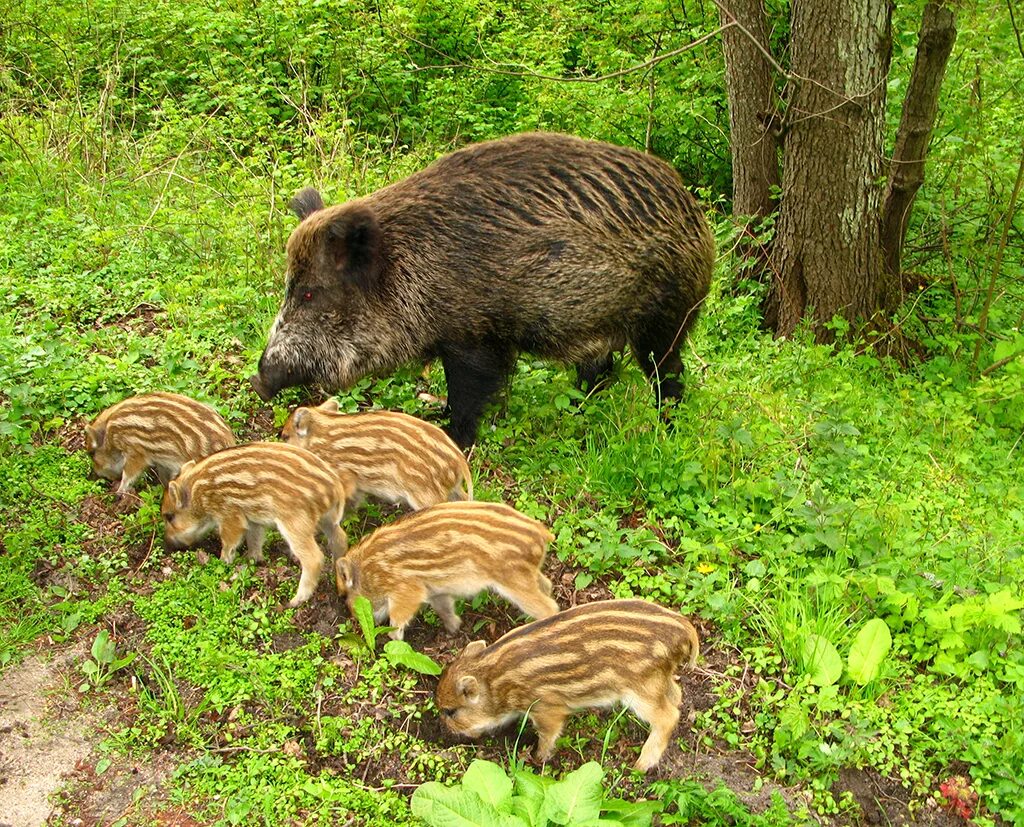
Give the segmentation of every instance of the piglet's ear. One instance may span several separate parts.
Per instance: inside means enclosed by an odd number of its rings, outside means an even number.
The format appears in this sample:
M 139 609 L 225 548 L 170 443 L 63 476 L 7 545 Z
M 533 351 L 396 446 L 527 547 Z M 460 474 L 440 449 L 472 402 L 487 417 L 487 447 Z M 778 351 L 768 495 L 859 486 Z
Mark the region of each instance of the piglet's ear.
M 288 206 L 302 221 L 313 213 L 323 209 L 325 205 L 319 192 L 313 188 L 305 188 L 295 195 L 290 201 Z
M 191 499 L 191 488 L 190 484 L 184 483 L 179 478 L 169 482 L 167 492 L 175 506 L 176 510 L 183 510 L 189 508 Z
M 337 413 L 339 410 L 339 404 L 337 398 L 331 397 L 318 406 L 318 410 L 328 413 Z
M 102 448 L 105 440 L 106 432 L 106 427 L 102 426 L 94 427 L 90 425 L 86 427 L 86 441 L 88 449 L 94 451 Z
M 476 640 L 469 643 L 463 650 L 460 657 L 464 659 L 471 659 L 480 655 L 487 646 L 486 642 L 482 640 Z
M 292 414 L 292 426 L 297 437 L 305 439 L 308 436 L 310 427 L 310 417 L 308 408 L 299 408 Z
M 366 292 L 372 291 L 377 283 L 382 264 L 382 231 L 372 210 L 366 206 L 357 204 L 345 208 L 327 225 L 325 237 L 327 260 L 333 265 L 336 276 L 342 281 Z
M 459 678 L 456 683 L 456 691 L 459 696 L 466 701 L 471 703 L 476 701 L 479 696 L 479 685 L 477 679 L 471 675 L 466 675 Z
M 339 557 L 335 559 L 335 578 L 337 593 L 343 597 L 354 588 L 355 582 L 352 562 L 344 557 Z

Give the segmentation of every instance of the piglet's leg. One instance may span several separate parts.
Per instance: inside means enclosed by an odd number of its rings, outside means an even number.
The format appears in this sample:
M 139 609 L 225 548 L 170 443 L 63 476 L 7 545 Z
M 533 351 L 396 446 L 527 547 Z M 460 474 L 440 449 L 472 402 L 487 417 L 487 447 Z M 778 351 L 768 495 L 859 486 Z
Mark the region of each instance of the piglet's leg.
M 388 634 L 392 639 L 399 640 L 404 639 L 404 628 L 415 616 L 426 597 L 424 588 L 410 587 L 393 592 L 388 598 L 389 625 L 395 628 Z
M 221 520 L 219 530 L 222 546 L 220 558 L 225 564 L 230 565 L 234 562 L 236 551 L 246 533 L 246 520 L 240 514 L 233 514 Z
M 145 458 L 141 454 L 128 453 L 126 457 L 121 480 L 116 492 L 119 496 L 123 496 L 131 492 L 134 484 L 138 478 L 146 469 L 148 464 Z
M 635 713 L 651 725 L 651 731 L 642 749 L 641 754 L 635 765 L 636 769 L 646 772 L 658 762 L 667 747 L 680 716 L 678 705 L 681 695 L 678 687 L 670 678 L 669 685 L 664 694 L 654 700 L 639 699 L 631 705 Z
M 263 551 L 266 530 L 264 526 L 255 524 L 250 524 L 246 531 L 246 536 L 247 552 L 250 559 L 257 563 L 262 562 L 264 558 Z
M 312 596 L 316 589 L 324 561 L 324 556 L 312 533 L 298 530 L 279 524 L 278 529 L 288 544 L 292 553 L 301 565 L 302 571 L 298 589 L 293 599 L 289 602 L 289 606 L 295 607 L 304 603 Z
M 329 510 L 321 519 L 319 525 L 320 529 L 326 537 L 328 549 L 335 561 L 346 554 L 348 546 L 347 536 L 339 524 L 344 515 L 345 505 L 340 505 Z
M 549 596 L 542 593 L 539 588 L 538 584 L 527 581 L 525 585 L 512 589 L 498 591 L 513 602 L 526 614 L 536 619 L 543 619 L 557 613 L 559 609 L 558 604 Z
M 427 598 L 427 601 L 439 616 L 444 624 L 448 632 L 451 633 L 457 632 L 461 625 L 461 620 L 455 612 L 454 600 L 452 596 L 447 594 L 436 594 Z
M 533 706 L 528 714 L 538 734 L 538 742 L 534 755 L 536 762 L 546 762 L 553 752 L 557 740 L 561 733 L 569 710 L 563 705 L 538 703 Z

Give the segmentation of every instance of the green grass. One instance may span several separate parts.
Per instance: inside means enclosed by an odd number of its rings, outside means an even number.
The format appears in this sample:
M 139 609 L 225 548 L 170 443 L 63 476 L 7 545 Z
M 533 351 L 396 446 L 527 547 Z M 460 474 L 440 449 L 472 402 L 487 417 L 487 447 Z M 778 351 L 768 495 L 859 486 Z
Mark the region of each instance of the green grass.
M 479 498 L 507 501 L 554 528 L 554 550 L 580 588 L 600 581 L 617 596 L 647 596 L 700 617 L 708 631 L 704 662 L 712 698 L 693 725 L 698 747 L 747 755 L 763 779 L 809 790 L 812 810 L 829 817 L 856 809 L 833 785 L 844 767 L 872 770 L 911 786 L 918 807 L 949 775 L 966 767 L 988 816 L 1023 821 L 1024 673 L 1020 604 L 1024 590 L 1024 398 L 1019 364 L 972 381 L 960 360 L 946 357 L 905 369 L 855 348 L 777 341 L 757 332 L 757 292 L 732 295 L 716 288 L 690 340 L 688 396 L 663 419 L 636 367 L 625 359 L 614 386 L 576 406 L 569 371 L 524 357 L 501 408 L 488 417 L 472 457 Z M 314 631 L 315 615 L 280 609 L 298 573 L 294 564 L 277 556 L 260 569 L 161 551 L 157 488 L 143 488 L 139 502 L 118 503 L 101 483 L 87 481 L 88 464 L 75 441 L 85 420 L 127 394 L 156 389 L 179 391 L 216 404 L 239 433 L 270 437 L 244 379 L 254 367 L 281 290 L 284 239 L 294 222 L 282 208 L 286 195 L 317 178 L 337 182 L 335 196 L 368 191 L 421 165 L 440 145 L 393 153 L 365 146 L 332 169 L 296 149 L 231 144 L 223 123 L 171 111 L 136 133 L 119 132 L 55 107 L 48 122 L 12 112 L 0 133 L 0 273 L 0 449 L 0 671 L 44 643 L 91 642 L 101 626 L 115 629 L 119 655 L 141 655 L 92 697 L 126 706 L 105 747 L 139 757 L 172 748 L 179 763 L 165 795 L 201 819 L 221 824 L 408 823 L 406 795 L 419 782 L 457 779 L 477 753 L 432 739 L 431 681 L 344 646 L 348 621 Z M 666 822 L 780 824 L 801 818 L 778 801 L 754 817 L 732 792 L 682 778 L 646 785 L 617 764 L 623 753 L 610 750 L 607 771 L 614 795 L 655 796 L 667 801 Z M 874 616 L 886 620 L 894 642 L 877 679 L 862 687 L 845 675 L 826 687 L 812 684 L 802 643 L 810 631 L 830 641 L 845 664 L 856 632 Z M 417 370 L 410 368 L 342 393 L 345 410 L 367 403 L 432 416 L 417 396 Z M 562 748 L 570 767 L 605 755 L 609 718 L 586 718 L 572 724 Z M 436 658 L 451 656 L 442 630 L 429 628 Z M 276 401 L 272 421 L 281 424 L 294 394 Z M 437 365 L 428 379 L 431 392 L 444 393 Z M 731 261 L 719 265 L 718 285 L 729 283 Z M 488 754 L 511 764 L 498 740 Z M 360 515 L 348 525 L 354 541 L 364 524 Z M 106 140 L 104 162 L 88 150 Z

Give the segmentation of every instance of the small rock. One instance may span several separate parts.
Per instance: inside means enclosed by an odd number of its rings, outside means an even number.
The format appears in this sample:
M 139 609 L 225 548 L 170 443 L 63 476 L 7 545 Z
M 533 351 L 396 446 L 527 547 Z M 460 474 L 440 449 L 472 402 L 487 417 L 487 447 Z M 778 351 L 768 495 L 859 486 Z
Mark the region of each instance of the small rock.
M 210 561 L 210 556 L 205 550 L 200 549 L 196 551 L 196 560 L 199 565 L 205 565 Z

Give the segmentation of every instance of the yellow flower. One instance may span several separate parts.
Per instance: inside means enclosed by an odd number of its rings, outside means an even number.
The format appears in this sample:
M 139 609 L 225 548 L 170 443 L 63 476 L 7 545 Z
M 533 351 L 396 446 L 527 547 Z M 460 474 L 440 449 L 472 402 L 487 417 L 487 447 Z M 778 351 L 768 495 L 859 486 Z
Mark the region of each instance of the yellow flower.
M 699 573 L 706 574 L 713 572 L 715 570 L 715 566 L 709 563 L 702 563 L 697 566 L 697 570 Z

